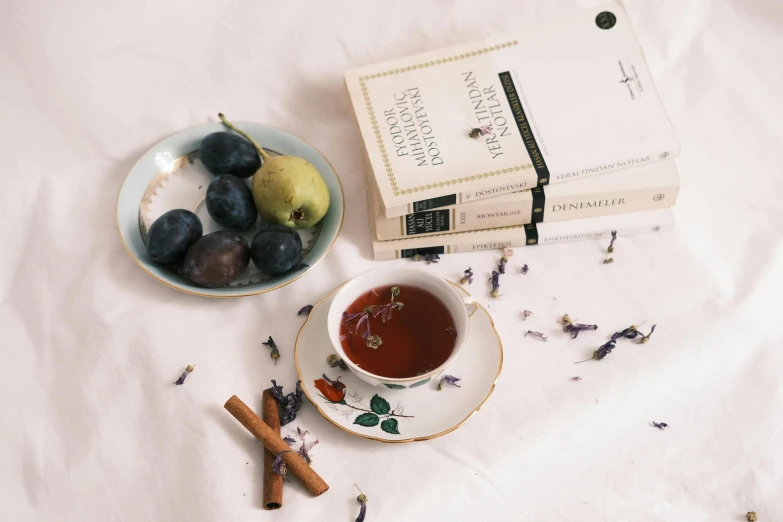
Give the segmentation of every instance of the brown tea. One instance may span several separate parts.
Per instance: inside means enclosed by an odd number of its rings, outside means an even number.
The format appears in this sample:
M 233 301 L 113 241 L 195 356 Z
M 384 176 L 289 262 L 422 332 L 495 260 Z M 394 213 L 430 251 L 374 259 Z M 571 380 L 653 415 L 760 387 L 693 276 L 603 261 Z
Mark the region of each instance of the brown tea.
M 446 307 L 437 297 L 425 290 L 411 286 L 393 287 L 386 286 L 373 289 L 355 300 L 344 313 L 340 331 L 340 340 L 347 357 L 360 368 L 375 375 L 393 378 L 411 377 L 436 369 L 449 358 L 455 346 L 457 333 L 454 320 Z

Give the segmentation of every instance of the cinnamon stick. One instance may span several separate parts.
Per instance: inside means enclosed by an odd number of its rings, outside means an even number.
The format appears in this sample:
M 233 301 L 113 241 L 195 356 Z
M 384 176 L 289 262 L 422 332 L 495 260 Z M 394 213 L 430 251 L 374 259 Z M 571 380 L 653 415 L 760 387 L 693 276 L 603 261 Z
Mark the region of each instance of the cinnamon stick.
M 264 453 L 263 480 L 263 501 L 264 509 L 269 510 L 278 509 L 282 507 L 283 490 L 283 477 L 273 471 L 273 464 L 275 459 L 275 455 L 265 448 Z M 262 412 L 263 420 L 276 434 L 280 435 L 280 420 L 277 402 L 269 389 L 263 391 L 262 400 Z
M 328 490 L 329 486 L 296 452 L 292 452 L 286 442 L 268 426 L 243 402 L 237 396 L 232 396 L 224 405 L 225 409 L 236 419 L 252 434 L 263 443 L 266 449 L 276 456 L 281 454 L 288 470 L 303 482 L 305 486 L 314 496 L 318 496 Z

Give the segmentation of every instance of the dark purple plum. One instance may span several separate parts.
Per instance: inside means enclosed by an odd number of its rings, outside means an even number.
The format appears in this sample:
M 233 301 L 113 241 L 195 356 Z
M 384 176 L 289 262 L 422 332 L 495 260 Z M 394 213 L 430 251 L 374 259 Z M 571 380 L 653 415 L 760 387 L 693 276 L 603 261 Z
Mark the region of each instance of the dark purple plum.
M 201 222 L 195 214 L 187 210 L 181 209 L 175 209 L 165 213 L 152 223 L 146 235 L 146 245 L 148 254 L 153 261 L 166 265 L 176 264 L 183 260 L 189 247 L 203 235 L 203 227 Z
M 241 178 L 226 174 L 222 174 L 215 177 L 208 186 L 206 194 L 206 207 L 211 217 L 223 227 L 240 230 L 247 230 L 255 224 L 258 215 L 251 190 L 245 181 Z
M 275 225 L 259 231 L 253 239 L 251 245 L 251 257 L 258 268 L 264 272 L 274 275 L 283 273 L 290 270 L 301 262 L 303 249 L 301 238 L 297 232 L 290 228 L 282 225 Z
M 261 167 L 261 159 L 257 150 L 248 140 L 237 134 L 230 132 L 216 132 L 206 136 L 201 142 L 198 156 L 208 171 L 215 175 L 224 174 L 229 174 L 243 178 L 251 177 Z
M 204 287 L 213 288 L 225 286 L 239 277 L 245 270 L 249 264 L 250 258 L 250 251 L 247 241 L 237 233 L 228 231 L 219 231 L 205 235 L 193 244 L 187 251 L 184 262 L 183 269 L 187 277 L 194 282 Z

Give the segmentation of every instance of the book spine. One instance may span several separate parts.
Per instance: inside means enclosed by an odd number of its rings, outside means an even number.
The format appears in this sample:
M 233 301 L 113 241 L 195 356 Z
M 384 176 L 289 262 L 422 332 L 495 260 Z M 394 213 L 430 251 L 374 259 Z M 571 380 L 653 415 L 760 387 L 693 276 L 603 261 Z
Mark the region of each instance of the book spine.
M 660 211 L 639 214 L 628 223 L 615 223 L 609 224 L 604 221 L 596 222 L 594 226 L 567 226 L 563 223 L 539 224 L 531 223 L 522 227 L 513 227 L 484 232 L 470 232 L 471 238 L 449 241 L 448 237 L 436 236 L 429 241 L 425 238 L 417 239 L 415 248 L 404 248 L 404 240 L 394 242 L 396 248 L 386 248 L 383 243 L 374 243 L 373 248 L 374 260 L 388 260 L 412 257 L 416 255 L 458 253 L 497 249 L 509 247 L 513 248 L 581 240 L 607 238 L 615 231 L 621 236 L 625 236 L 669 230 L 674 224 L 670 210 L 661 215 Z
M 377 216 L 375 222 L 375 235 L 378 242 L 439 234 L 517 226 L 533 223 L 550 222 L 656 209 L 674 206 L 679 190 L 679 185 L 668 185 L 597 193 L 548 196 L 546 187 L 540 187 L 519 195 L 518 200 L 501 202 L 490 201 L 408 214 L 402 217 L 389 219 Z

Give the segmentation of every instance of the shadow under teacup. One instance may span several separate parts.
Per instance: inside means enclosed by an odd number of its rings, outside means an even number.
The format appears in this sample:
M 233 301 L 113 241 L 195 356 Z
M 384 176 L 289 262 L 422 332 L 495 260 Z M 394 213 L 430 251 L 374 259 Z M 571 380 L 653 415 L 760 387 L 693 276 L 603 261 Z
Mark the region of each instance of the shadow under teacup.
M 384 386 L 390 389 L 414 388 L 425 384 L 443 372 L 458 356 L 469 334 L 469 318 L 477 308 L 474 298 L 461 296 L 447 281 L 424 270 L 410 267 L 383 267 L 368 271 L 352 279 L 343 285 L 334 296 L 328 312 L 327 325 L 329 338 L 337 353 L 352 372 L 365 382 L 375 386 Z M 415 350 L 395 350 L 394 342 L 383 342 L 379 336 L 369 335 L 374 325 L 377 330 L 382 321 L 390 328 L 403 328 L 406 320 L 413 320 L 414 313 L 419 324 L 432 313 L 434 324 L 439 311 L 450 316 L 445 319 L 454 326 L 446 328 L 442 335 L 452 348 L 443 362 L 410 376 L 385 376 L 382 368 L 369 372 L 348 354 L 344 345 L 352 335 L 353 343 L 360 342 L 358 350 L 385 350 L 384 357 L 395 357 L 404 352 L 410 357 L 417 353 L 422 357 L 429 355 L 425 350 L 435 350 L 432 344 L 413 342 Z M 362 314 L 363 307 L 347 315 L 349 308 L 369 297 L 376 302 L 371 313 Z M 413 306 L 410 300 L 415 295 L 437 300 L 428 307 Z M 392 299 L 391 291 L 392 287 L 399 287 L 399 295 Z M 395 307 L 394 302 L 405 303 L 407 297 L 409 306 Z M 429 338 L 433 334 L 425 327 Z M 374 352 L 364 352 L 374 357 Z

